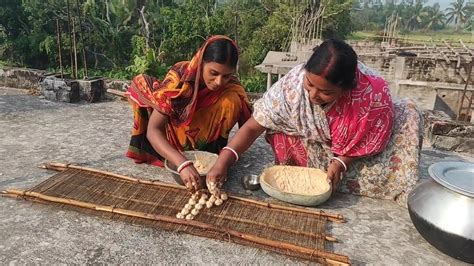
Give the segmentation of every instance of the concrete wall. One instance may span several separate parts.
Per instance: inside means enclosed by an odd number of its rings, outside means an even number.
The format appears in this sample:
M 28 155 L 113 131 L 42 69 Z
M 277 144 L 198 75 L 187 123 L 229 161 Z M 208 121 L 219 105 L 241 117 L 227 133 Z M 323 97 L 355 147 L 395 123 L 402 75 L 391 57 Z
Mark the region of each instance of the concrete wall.
M 443 150 L 448 150 L 462 152 L 466 152 L 470 154 L 474 154 L 474 124 L 466 122 L 462 122 L 450 120 L 444 120 L 436 120 L 431 122 L 429 130 L 428 138 L 432 146 L 435 148 Z
M 0 69 L 0 86 L 6 87 L 10 87 L 24 89 L 36 89 L 44 77 L 47 71 L 33 69 L 17 68 L 9 68 L 5 67 Z
M 402 79 L 408 79 L 416 81 L 420 81 L 441 82 L 457 84 L 465 84 L 470 62 L 463 61 L 458 65 L 458 61 L 447 62 L 443 59 L 436 59 L 412 57 L 386 56 L 373 55 L 361 55 L 358 59 L 368 66 L 375 69 L 384 76 L 387 80 L 392 81 Z
M 448 83 L 432 82 L 424 82 L 408 80 L 400 80 L 391 83 L 392 94 L 402 97 L 406 97 L 414 99 L 422 108 L 430 110 L 438 110 L 443 111 L 453 118 L 455 118 L 459 108 L 464 86 L 460 85 L 453 85 Z M 474 92 L 474 86 L 471 85 L 467 87 L 469 93 Z
M 106 86 L 104 80 L 99 78 L 90 80 L 80 80 L 60 79 L 59 75 L 41 70 L 22 68 L 11 68 L 5 67 L 0 69 L 0 86 L 34 90 L 42 94 L 49 100 L 69 102 L 76 102 L 80 100 L 91 102 L 98 102 L 105 99 Z M 76 93 L 76 86 L 78 91 Z

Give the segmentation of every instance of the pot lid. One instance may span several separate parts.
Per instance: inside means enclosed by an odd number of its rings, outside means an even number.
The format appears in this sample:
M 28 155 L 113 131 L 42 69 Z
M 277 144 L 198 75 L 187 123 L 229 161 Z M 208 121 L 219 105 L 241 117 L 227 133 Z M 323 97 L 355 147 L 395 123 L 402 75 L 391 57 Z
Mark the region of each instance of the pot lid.
M 455 192 L 474 198 L 474 163 L 462 162 L 458 162 L 449 161 L 445 162 L 439 162 L 431 165 L 428 170 L 431 177 L 440 184 L 445 187 Z

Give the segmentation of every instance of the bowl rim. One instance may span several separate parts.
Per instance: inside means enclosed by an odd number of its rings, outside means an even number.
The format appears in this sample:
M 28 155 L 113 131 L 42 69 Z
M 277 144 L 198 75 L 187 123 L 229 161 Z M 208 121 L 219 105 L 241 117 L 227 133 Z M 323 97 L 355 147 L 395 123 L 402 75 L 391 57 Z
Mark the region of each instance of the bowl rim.
M 202 153 L 207 154 L 213 157 L 217 158 L 218 156 L 218 154 L 213 153 L 205 151 L 194 150 L 190 150 L 188 151 L 184 151 L 185 156 L 187 154 Z M 165 158 L 164 163 L 164 165 L 165 169 L 174 174 L 179 175 L 180 175 L 178 171 L 174 170 L 168 165 L 169 163 L 168 159 Z M 207 174 L 207 173 L 205 174 L 199 176 L 206 176 Z
M 165 159 L 164 164 L 165 169 L 174 174 L 180 175 L 178 174 L 180 173 L 175 170 L 171 169 L 168 165 L 168 161 L 169 160 Z
M 277 188 L 269 184 L 265 178 L 265 174 L 269 169 L 274 168 L 286 167 L 299 168 L 304 168 L 317 169 L 319 168 L 303 167 L 299 166 L 279 165 L 274 165 L 269 167 L 268 167 L 263 170 L 260 176 L 260 184 L 265 184 L 261 187 L 266 192 L 264 188 L 269 188 L 281 194 L 289 196 L 295 196 L 306 199 L 307 200 L 317 200 L 326 197 L 328 193 L 330 197 L 330 195 L 332 191 L 332 188 L 330 183 L 328 183 L 328 190 L 320 194 L 310 195 L 312 194 L 301 194 L 284 191 Z M 278 199 L 289 202 L 289 201 L 278 198 L 276 199 Z M 273 197 L 275 196 L 271 195 L 269 195 Z M 324 203 L 327 199 L 323 201 Z

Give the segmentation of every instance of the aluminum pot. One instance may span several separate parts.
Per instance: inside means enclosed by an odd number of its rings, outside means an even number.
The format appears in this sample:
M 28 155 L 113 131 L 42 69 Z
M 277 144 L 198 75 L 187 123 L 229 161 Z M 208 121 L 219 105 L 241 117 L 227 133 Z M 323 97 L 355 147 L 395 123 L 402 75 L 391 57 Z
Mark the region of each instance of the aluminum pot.
M 429 168 L 429 172 L 432 179 L 426 180 L 418 185 L 409 195 L 408 202 L 408 208 L 411 219 L 418 232 L 431 244 L 438 249 L 451 257 L 470 263 L 474 263 L 474 163 L 452 162 L 441 162 L 433 164 Z

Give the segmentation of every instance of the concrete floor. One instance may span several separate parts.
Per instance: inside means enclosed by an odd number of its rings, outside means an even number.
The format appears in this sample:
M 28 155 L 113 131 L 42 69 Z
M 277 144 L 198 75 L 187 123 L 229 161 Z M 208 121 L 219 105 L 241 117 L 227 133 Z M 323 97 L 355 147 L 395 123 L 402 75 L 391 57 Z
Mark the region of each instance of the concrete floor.
M 262 250 L 185 234 L 158 230 L 83 214 L 55 207 L 0 197 L 0 260 L 1 264 L 52 263 L 135 263 L 146 264 L 169 263 L 231 263 L 293 264 L 306 262 Z M 70 104 L 49 102 L 40 97 L 27 95 L 21 90 L 0 88 L 0 180 L 0 189 L 30 187 L 46 179 L 54 173 L 37 168 L 39 164 L 50 161 L 67 162 L 132 176 L 157 179 L 172 182 L 172 177 L 162 169 L 145 165 L 137 165 L 123 156 L 129 142 L 129 134 L 132 123 L 132 115 L 128 104 L 120 100 L 94 104 Z M 348 255 L 354 264 L 393 265 L 397 264 L 450 265 L 464 264 L 447 256 L 435 249 L 420 236 L 412 224 L 406 209 L 391 202 L 338 193 L 320 208 L 330 212 L 340 213 L 346 217 L 348 223 L 331 225 L 329 232 L 341 241 L 330 247 L 334 252 Z M 269 146 L 260 138 L 232 170 L 230 180 L 226 185 L 226 190 L 262 200 L 270 200 L 261 190 L 254 193 L 243 190 L 239 183 L 240 176 L 249 173 L 259 174 L 263 167 L 272 162 L 272 153 Z M 437 151 L 426 148 L 423 152 L 421 170 L 422 178 L 428 178 L 427 167 L 434 162 L 445 160 L 474 161 L 471 156 Z

